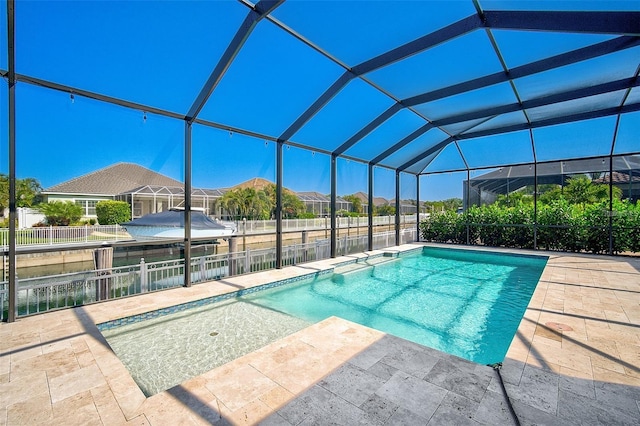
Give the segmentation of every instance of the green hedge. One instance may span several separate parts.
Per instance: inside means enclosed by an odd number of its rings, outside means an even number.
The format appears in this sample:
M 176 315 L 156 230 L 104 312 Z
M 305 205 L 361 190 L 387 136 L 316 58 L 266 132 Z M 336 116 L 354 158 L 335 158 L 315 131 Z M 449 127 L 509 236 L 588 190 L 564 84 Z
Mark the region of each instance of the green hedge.
M 101 225 L 112 225 L 127 222 L 131 219 L 131 214 L 129 204 L 123 201 L 116 201 L 106 200 L 104 201 L 100 201 L 96 203 L 96 213 L 98 221 Z
M 501 247 L 534 248 L 534 204 L 522 204 L 511 207 L 492 205 L 473 207 L 463 214 L 449 212 L 434 214 L 420 223 L 421 235 L 425 241 L 442 242 L 461 244 L 467 242 L 467 225 L 470 244 Z M 609 247 L 609 201 L 585 205 L 579 204 L 571 204 L 561 198 L 548 204 L 539 203 L 537 211 L 537 246 L 542 249 L 575 252 L 608 253 Z M 626 201 L 614 200 L 612 214 L 613 253 L 640 252 L 640 204 L 633 204 Z

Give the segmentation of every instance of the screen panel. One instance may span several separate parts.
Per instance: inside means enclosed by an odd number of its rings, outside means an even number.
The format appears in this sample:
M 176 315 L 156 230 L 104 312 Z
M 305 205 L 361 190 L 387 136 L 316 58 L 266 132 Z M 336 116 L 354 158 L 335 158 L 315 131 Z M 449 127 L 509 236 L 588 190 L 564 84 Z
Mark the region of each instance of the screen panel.
M 273 15 L 284 23 L 349 65 L 354 66 L 383 53 L 463 18 L 474 14 L 475 10 L 470 2 L 450 2 L 443 8 L 441 1 L 428 1 L 415 2 L 326 2 L 288 1 L 274 11 Z M 393 31 L 385 31 L 384 28 L 393 28 Z
M 546 127 L 533 130 L 537 160 L 541 161 L 587 157 L 601 155 L 607 155 L 610 151 L 614 133 L 616 117 L 604 117 L 604 118 Z
M 352 156 L 366 160 L 371 159 L 406 136 L 426 123 L 424 120 L 409 110 L 403 109 L 371 132 L 352 147 L 346 151 L 346 154 Z
M 640 152 L 640 112 L 621 114 L 621 116 L 614 148 L 614 154 L 635 153 Z
M 528 131 L 521 131 L 467 140 L 458 141 L 460 148 L 470 168 L 479 168 L 510 165 L 531 162 L 534 160 L 532 147 L 530 136 Z
M 318 147 L 332 151 L 343 143 L 390 107 L 394 103 L 391 99 L 360 79 L 353 80 L 325 106 L 304 126 L 292 138 L 297 142 Z
M 202 110 L 200 117 L 206 119 L 245 129 L 275 137 L 279 136 L 343 73 L 343 69 L 305 44 L 286 33 L 268 21 L 263 20 L 258 24 Z
M 478 77 L 503 70 L 484 31 L 475 31 L 442 44 L 424 52 L 410 57 L 404 60 L 368 74 L 367 77 L 395 95 L 402 99 L 453 84 L 463 82 Z M 425 79 L 425 70 L 429 71 Z
M 19 73 L 177 112 L 185 113 L 193 102 L 250 9 L 236 2 L 189 2 L 188 8 L 181 2 L 160 2 L 134 1 L 128 2 L 28 1 L 16 3 L 16 66 Z

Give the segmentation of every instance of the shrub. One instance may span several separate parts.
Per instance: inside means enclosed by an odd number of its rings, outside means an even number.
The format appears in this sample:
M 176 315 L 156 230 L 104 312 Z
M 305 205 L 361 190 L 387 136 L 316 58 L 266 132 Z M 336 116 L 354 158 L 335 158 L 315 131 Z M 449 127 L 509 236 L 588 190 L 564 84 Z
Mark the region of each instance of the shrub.
M 96 213 L 98 221 L 101 225 L 111 225 L 123 223 L 128 221 L 131 219 L 129 203 L 122 201 L 116 201 L 106 200 L 104 201 L 100 201 L 96 203 Z
M 635 205 L 626 200 L 622 201 L 613 199 L 612 214 L 612 233 L 613 253 L 632 252 L 636 252 L 640 251 L 640 205 Z M 605 246 L 602 250 L 608 252 L 608 211 L 605 211 L 606 220 L 602 225 L 606 226 L 606 237 Z M 601 209 L 608 209 L 608 202 L 602 204 Z M 595 248 L 601 248 L 599 245 Z
M 459 215 L 454 212 L 448 211 L 443 213 L 434 214 L 420 223 L 420 228 L 423 239 L 428 241 L 441 242 L 462 243 L 466 243 L 466 223 L 463 215 Z
M 566 200 L 562 199 L 552 201 L 550 204 L 539 204 L 538 211 L 538 246 L 548 250 L 579 251 L 583 248 L 584 244 L 585 232 L 584 216 L 580 214 L 578 208 L 569 204 Z
M 300 214 L 299 214 L 298 218 L 301 219 L 311 219 L 316 218 L 316 215 L 314 213 L 310 212 L 304 212 Z
M 602 202 L 585 206 L 583 214 L 584 222 L 584 249 L 593 253 L 606 253 L 609 249 L 609 209 L 608 202 Z
M 465 243 L 467 225 L 469 230 L 469 242 L 473 244 L 525 248 L 533 248 L 534 206 L 526 203 L 517 203 L 501 206 L 496 203 L 479 207 L 474 206 L 461 215 L 450 212 L 432 215 L 420 223 L 420 229 L 423 240 L 437 242 Z M 594 253 L 609 253 L 609 200 L 588 204 L 572 204 L 565 199 L 561 198 L 545 203 L 539 203 L 537 214 L 537 246 L 546 250 L 556 250 L 576 252 L 587 251 Z M 640 203 L 636 204 L 614 198 L 611 218 L 613 253 L 640 252 Z
M 8 228 L 9 226 L 9 217 L 5 217 L 1 219 L 0 220 L 0 228 Z M 17 219 L 15 222 L 17 228 Z
M 38 208 L 41 213 L 45 215 L 47 223 L 52 226 L 69 226 L 71 223 L 76 222 L 80 219 L 84 211 L 82 207 L 70 201 L 63 202 L 61 201 L 55 201 L 53 202 L 40 204 Z

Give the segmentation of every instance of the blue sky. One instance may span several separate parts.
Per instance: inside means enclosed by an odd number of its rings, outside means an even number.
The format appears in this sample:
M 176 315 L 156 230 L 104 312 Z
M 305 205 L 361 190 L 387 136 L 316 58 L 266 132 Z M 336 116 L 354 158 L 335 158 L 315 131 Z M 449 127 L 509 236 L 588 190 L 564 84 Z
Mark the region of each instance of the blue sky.
M 191 105 L 222 52 L 247 12 L 246 8 L 236 2 L 186 2 L 154 2 L 136 1 L 114 2 L 52 2 L 18 1 L 16 7 L 16 66 L 19 73 L 166 109 L 184 113 Z M 120 161 L 137 163 L 177 179 L 183 180 L 183 122 L 145 113 L 131 110 L 76 96 L 20 83 L 17 87 L 17 177 L 36 177 L 45 188 Z M 297 42 L 291 43 L 269 23 L 261 23 L 229 71 L 200 115 L 223 123 L 277 136 L 342 72 L 339 67 Z M 275 145 L 271 142 L 196 125 L 193 132 L 193 182 L 195 186 L 214 188 L 231 186 L 256 176 L 275 181 Z M 329 156 L 291 148 L 285 151 L 284 183 L 287 188 L 330 193 Z M 367 166 L 354 162 L 340 161 L 339 194 L 348 194 L 367 189 Z M 394 173 L 376 168 L 374 194 L 390 198 L 394 196 Z M 403 178 L 403 197 L 415 199 L 414 177 Z M 306 54 L 302 63 L 314 70 L 312 77 L 281 70 L 300 67 L 300 56 Z M 6 121 L 6 83 L 0 88 L 2 124 Z M 364 121 L 379 112 L 380 108 L 364 108 L 359 113 Z M 360 128 L 360 123 L 352 123 L 339 137 L 348 137 Z M 2 133 L 1 155 L 6 158 L 6 132 Z M 262 112 L 272 108 L 278 109 L 277 119 Z M 7 173 L 7 162 L 2 160 L 0 171 Z M 3 54 L 0 67 L 7 69 L 6 58 Z M 280 86 L 286 79 L 289 83 L 286 92 Z M 379 99 L 385 109 L 389 99 Z M 6 46 L 6 36 L 3 30 L 2 44 Z M 265 39 L 275 45 L 265 47 Z
M 19 73 L 185 114 L 249 9 L 235 1 L 16 1 L 16 68 Z M 118 162 L 133 162 L 182 181 L 184 174 L 184 122 L 58 92 L 19 82 L 17 89 L 17 177 L 37 177 L 45 188 Z M 278 137 L 344 70 L 275 27 L 271 22 L 261 21 L 200 114 L 201 118 Z M 273 15 L 351 66 L 475 12 L 471 0 L 442 2 L 412 1 L 394 3 L 347 1 L 287 1 Z M 257 176 L 275 181 L 275 143 L 195 124 L 193 131 L 193 185 L 212 188 L 228 187 Z M 292 138 L 293 142 L 309 143 L 331 151 L 394 103 L 386 96 L 356 78 Z M 469 53 L 469 67 L 449 50 L 436 48 L 370 74 L 370 78 L 402 97 L 502 69 L 495 58 L 483 61 Z M 294 190 L 330 193 L 329 156 L 292 147 L 285 149 L 284 185 Z M 608 38 L 600 36 L 547 35 L 556 51 L 533 48 L 523 54 L 520 43 L 538 47 L 528 39 L 532 35 L 496 31 L 495 37 L 504 45 L 505 57 L 514 66 Z M 500 161 L 530 162 L 532 155 L 526 132 L 490 142 L 503 148 L 504 160 L 473 140 L 459 143 L 472 167 L 489 167 Z M 425 122 L 405 109 L 350 149 L 347 154 L 372 158 L 388 140 L 400 140 Z M 490 106 L 498 93 L 506 99 L 513 95 L 507 86 L 491 98 L 479 90 L 417 108 L 430 117 L 446 116 L 469 104 Z M 481 1 L 484 8 L 536 8 L 639 9 L 636 2 L 547 2 Z M 432 176 L 421 181 L 421 200 L 461 197 L 464 173 Z M 361 163 L 340 159 L 338 166 L 338 193 L 343 195 L 367 190 L 367 166 Z M 7 173 L 6 85 L 0 85 L 0 172 Z M 374 195 L 394 198 L 395 173 L 385 168 L 375 168 Z M 556 131 L 565 139 L 577 134 L 606 136 L 612 127 L 611 119 L 601 119 L 593 129 L 566 126 Z M 464 164 L 454 146 L 445 149 L 432 166 L 436 171 L 445 164 Z M 436 129 L 413 142 L 414 153 L 447 137 Z M 521 90 L 534 95 L 551 83 L 533 78 L 523 80 Z M 415 177 L 402 175 L 401 198 L 415 198 Z M 450 42 L 464 48 L 466 43 L 487 37 L 483 32 L 475 32 Z M 555 147 L 541 144 L 540 160 L 557 158 Z M 431 79 L 423 79 L 420 71 L 436 61 L 443 64 L 457 63 L 462 66 L 430 67 Z M 637 66 L 638 51 L 629 50 L 619 61 Z M 414 154 L 399 152 L 388 158 L 400 165 Z M 605 147 L 586 143 L 590 155 L 605 154 Z M 561 155 L 573 155 L 572 144 L 566 144 Z M 2 26 L 0 45 L 6 46 L 6 31 Z M 1 54 L 0 68 L 7 69 L 7 57 Z M 0 15 L 5 16 L 6 2 L 0 2 Z M 523 117 L 501 117 L 506 123 Z M 634 128 L 637 115 L 624 128 Z M 394 31 L 381 31 L 384 25 L 393 26 Z

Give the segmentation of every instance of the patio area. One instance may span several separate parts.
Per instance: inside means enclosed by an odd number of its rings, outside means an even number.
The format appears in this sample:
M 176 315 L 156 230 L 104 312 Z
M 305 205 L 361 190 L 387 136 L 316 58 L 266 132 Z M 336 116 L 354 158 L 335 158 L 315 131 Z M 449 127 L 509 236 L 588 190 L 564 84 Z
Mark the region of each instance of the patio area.
M 98 323 L 320 270 L 360 254 L 182 288 L 49 313 L 0 324 L 0 425 L 37 424 L 171 425 L 182 424 L 515 424 L 514 412 L 521 424 L 640 424 L 640 259 L 537 251 L 527 253 L 549 255 L 549 260 L 500 371 L 504 386 L 497 371 L 335 317 L 323 321 L 147 399 L 96 328 Z M 391 251 L 414 249 L 419 243 L 385 249 Z

